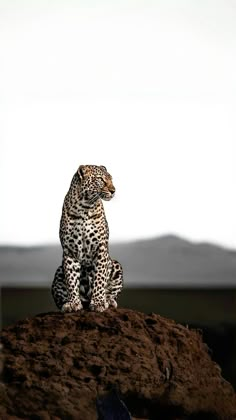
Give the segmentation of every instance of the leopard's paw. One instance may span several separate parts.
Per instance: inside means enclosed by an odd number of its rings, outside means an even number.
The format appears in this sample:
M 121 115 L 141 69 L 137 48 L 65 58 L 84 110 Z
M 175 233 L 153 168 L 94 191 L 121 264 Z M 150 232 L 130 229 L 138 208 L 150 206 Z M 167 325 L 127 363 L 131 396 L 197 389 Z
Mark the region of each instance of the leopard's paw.
M 79 301 L 75 302 L 67 302 L 62 306 L 61 310 L 63 313 L 68 312 L 75 312 L 79 311 L 84 308 L 83 307 L 82 303 Z
M 108 299 L 108 307 L 117 308 L 118 305 L 117 304 L 116 300 L 112 298 Z
M 108 307 L 108 306 L 107 302 L 103 303 L 100 303 L 96 304 L 91 302 L 89 307 L 91 311 L 100 312 L 104 312 Z

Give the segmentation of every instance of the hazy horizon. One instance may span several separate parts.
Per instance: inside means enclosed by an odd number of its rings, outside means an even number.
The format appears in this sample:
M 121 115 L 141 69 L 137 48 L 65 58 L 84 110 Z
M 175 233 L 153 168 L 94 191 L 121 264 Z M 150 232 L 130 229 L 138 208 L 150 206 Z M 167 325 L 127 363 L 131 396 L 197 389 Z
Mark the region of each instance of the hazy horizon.
M 169 233 L 163 233 L 165 234 L 146 237 L 129 238 L 113 240 L 109 240 L 110 245 L 125 245 L 130 243 L 135 244 L 146 241 L 149 242 L 156 241 L 164 239 L 171 239 L 177 240 L 188 243 L 194 245 L 208 245 L 217 248 L 221 248 L 227 251 L 236 252 L 236 247 L 226 246 L 220 243 L 216 242 L 211 242 L 207 240 L 195 240 L 190 238 L 175 234 Z M 57 247 L 61 247 L 60 241 L 58 237 L 58 240 L 53 242 L 33 242 L 28 244 L 15 242 L 0 242 L 0 248 L 30 248 Z
M 194 243 L 175 236 L 164 236 L 160 238 L 116 244 L 110 243 L 110 255 L 122 264 L 124 271 L 125 284 L 129 287 L 175 287 L 180 288 L 184 287 L 205 288 L 227 288 L 236 286 L 236 251 L 230 250 L 207 243 Z M 0 285 L 7 287 L 17 286 L 22 287 L 27 286 L 50 287 L 54 274 L 62 259 L 62 249 L 60 244 L 50 246 L 28 247 L 0 247 Z

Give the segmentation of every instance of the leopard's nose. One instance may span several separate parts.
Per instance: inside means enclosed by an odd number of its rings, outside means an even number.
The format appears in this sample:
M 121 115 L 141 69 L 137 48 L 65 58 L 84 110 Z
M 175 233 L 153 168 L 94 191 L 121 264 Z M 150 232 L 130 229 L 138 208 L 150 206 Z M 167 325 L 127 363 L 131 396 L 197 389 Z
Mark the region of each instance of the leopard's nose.
M 112 194 L 113 196 L 115 193 L 115 187 L 111 188 L 110 187 L 110 191 Z

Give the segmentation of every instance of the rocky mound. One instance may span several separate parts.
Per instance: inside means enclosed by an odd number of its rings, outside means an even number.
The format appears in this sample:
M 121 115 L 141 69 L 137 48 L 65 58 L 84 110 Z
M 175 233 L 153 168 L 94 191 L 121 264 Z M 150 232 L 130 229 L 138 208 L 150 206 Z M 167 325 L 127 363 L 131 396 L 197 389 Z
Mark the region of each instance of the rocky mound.
M 236 398 L 233 387 L 221 377 L 220 368 L 210 358 L 207 347 L 203 342 L 199 333 L 155 314 L 147 315 L 127 309 L 120 309 L 97 313 L 84 311 L 73 314 L 50 313 L 39 315 L 31 319 L 26 319 L 1 331 L 4 356 L 3 382 L 1 386 L 0 419 L 15 419 L 20 418 L 29 419 L 56 420 L 60 419 L 93 420 L 97 419 L 96 408 L 96 397 L 106 395 L 115 385 L 132 416 L 150 419 L 169 420 L 195 419 L 204 420 L 236 420 Z

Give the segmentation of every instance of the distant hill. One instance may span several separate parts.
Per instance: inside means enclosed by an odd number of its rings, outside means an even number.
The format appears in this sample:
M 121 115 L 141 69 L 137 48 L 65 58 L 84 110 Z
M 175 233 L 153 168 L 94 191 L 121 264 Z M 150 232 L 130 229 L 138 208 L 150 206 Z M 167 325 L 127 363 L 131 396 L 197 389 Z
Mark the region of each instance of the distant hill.
M 135 242 L 112 244 L 110 248 L 111 256 L 122 263 L 124 270 L 125 282 L 127 287 L 231 287 L 236 287 L 236 251 L 231 251 L 208 243 L 193 243 L 174 236 L 164 236 L 154 239 L 149 239 Z M 0 247 L 0 286 L 32 286 L 50 286 L 56 269 L 61 262 L 62 251 L 60 246 L 44 246 L 40 247 Z

